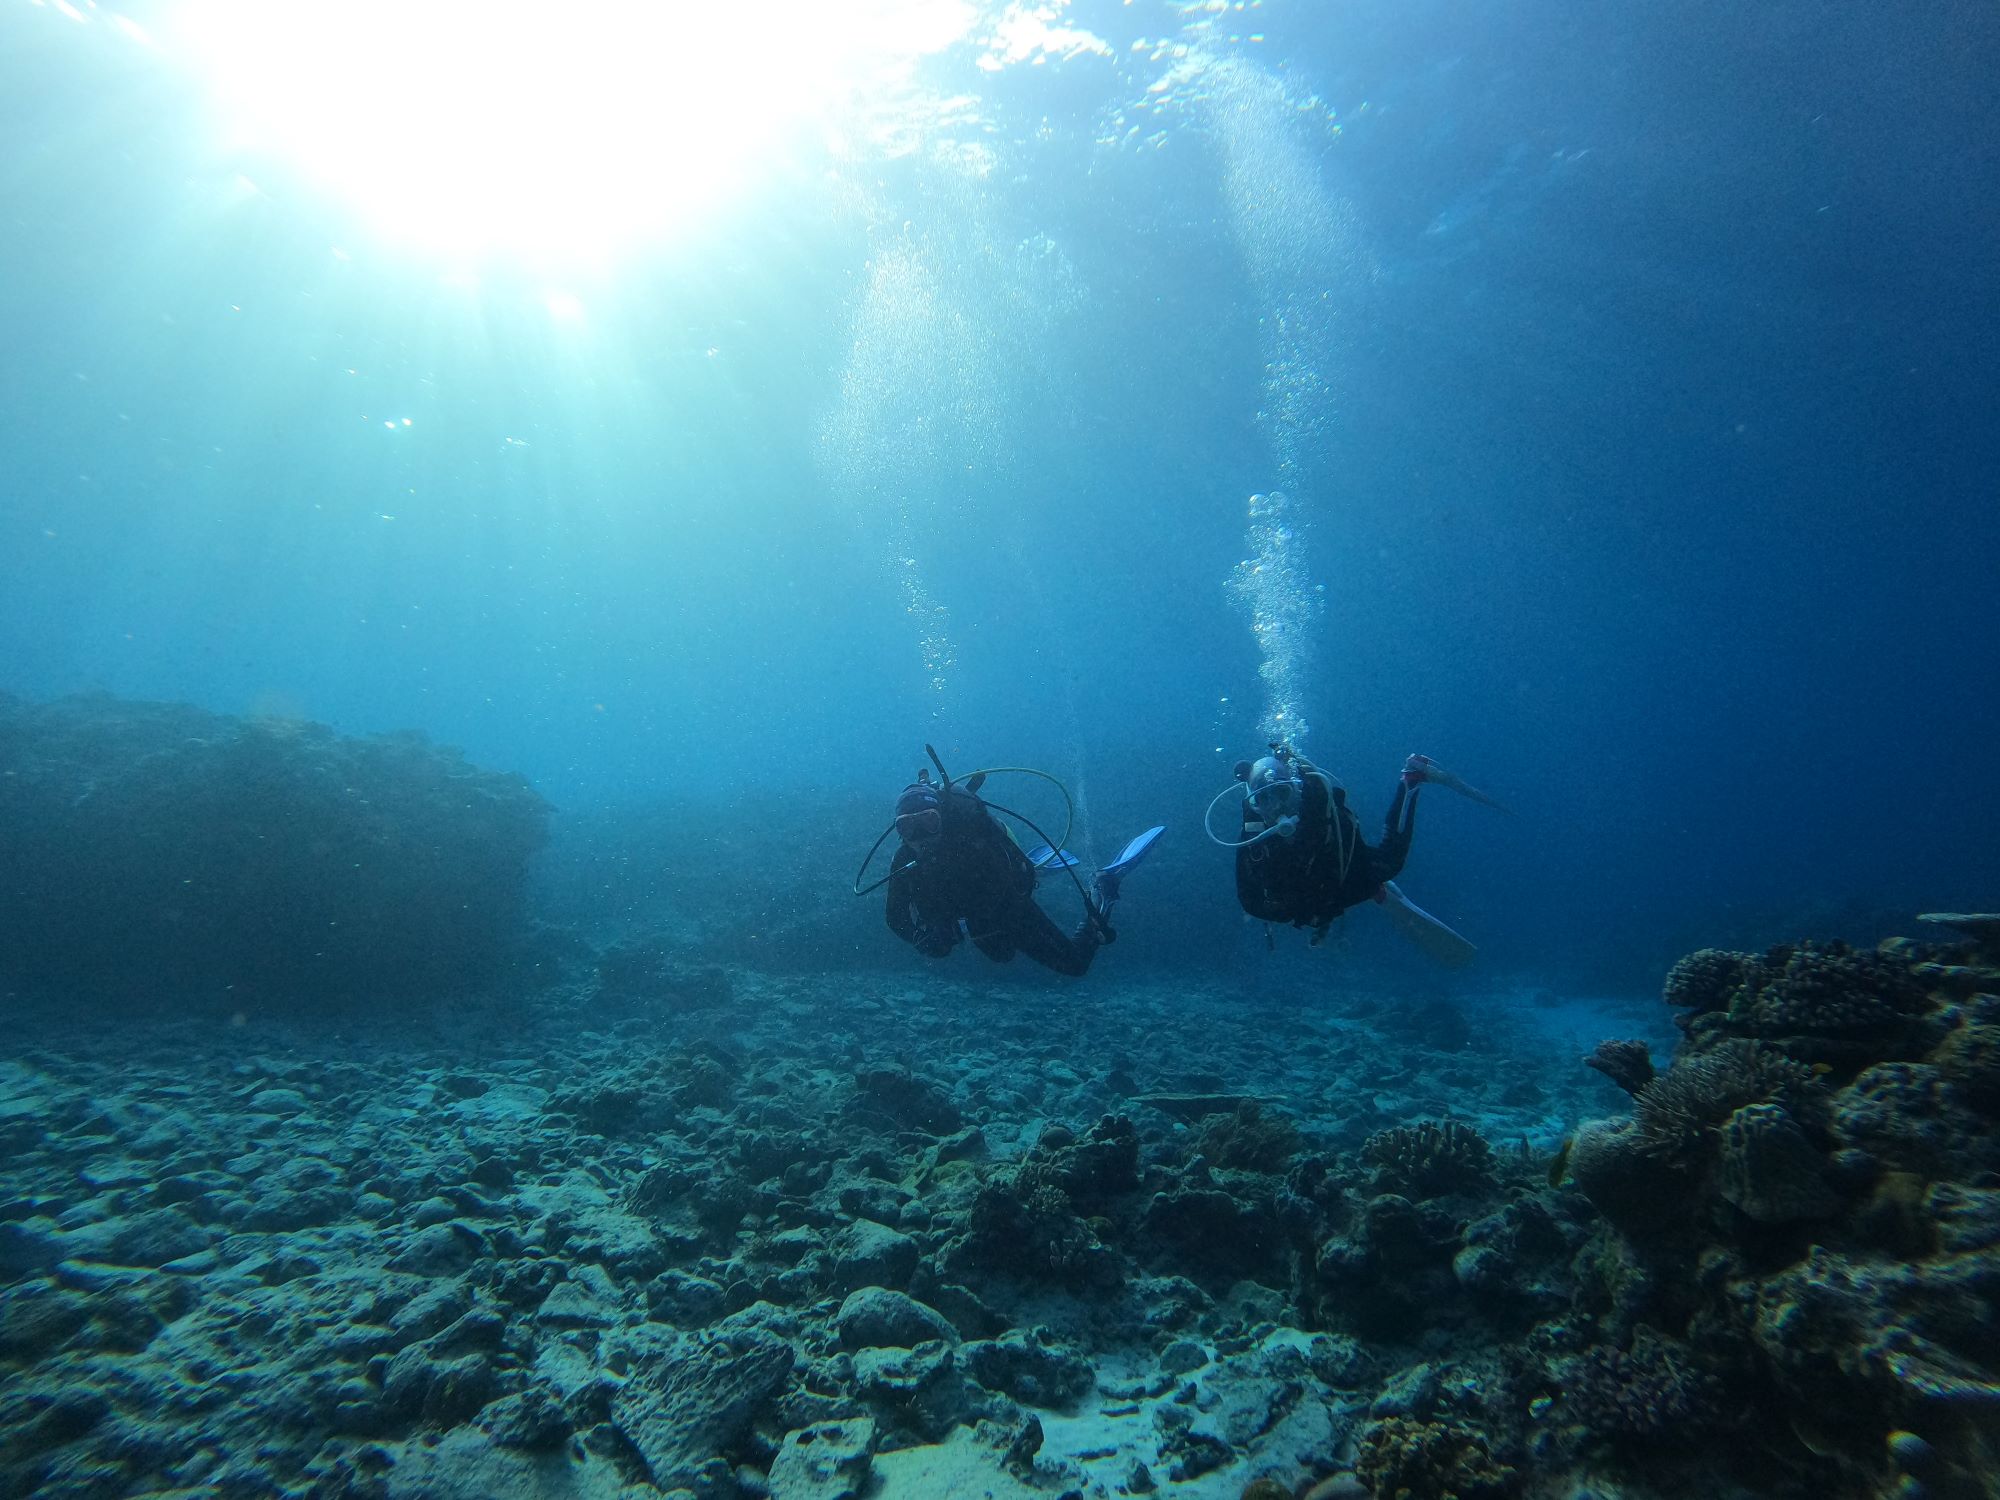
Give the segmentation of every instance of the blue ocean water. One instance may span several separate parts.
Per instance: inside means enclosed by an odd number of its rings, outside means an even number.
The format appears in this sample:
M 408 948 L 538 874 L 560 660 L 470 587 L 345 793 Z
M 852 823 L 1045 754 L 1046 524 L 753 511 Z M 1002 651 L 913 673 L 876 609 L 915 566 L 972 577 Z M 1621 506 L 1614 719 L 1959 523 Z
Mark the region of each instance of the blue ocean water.
M 1440 4 L 1440 0 L 862 0 L 820 5 L 0 0 L 0 1491 L 110 1496 L 1991 1495 L 2000 956 L 1992 923 L 1914 926 L 1919 912 L 1989 912 L 2000 892 L 2000 15 L 1990 4 Z M 1143 828 L 1167 826 L 1116 908 L 1118 937 L 1083 978 L 912 953 L 856 871 L 919 770 L 1028 767 L 1057 779 L 1082 877 Z M 1446 971 L 1365 901 L 1314 944 L 1239 907 L 1237 763 L 1284 741 L 1339 777 L 1372 838 L 1411 753 L 1428 754 L 1505 807 L 1427 787 L 1401 879 L 1478 957 Z M 987 793 L 1055 833 L 1067 821 L 1048 781 L 999 771 Z M 1050 877 L 1041 903 L 1067 928 L 1080 891 Z
M 0 687 L 33 699 L 84 690 L 306 716 L 352 732 L 415 728 L 528 777 L 566 815 L 682 803 L 719 837 L 861 847 L 930 740 L 951 761 L 1042 765 L 1085 790 L 1097 857 L 1152 820 L 1171 825 L 1149 896 L 1178 915 L 1120 957 L 1237 964 L 1254 954 L 1197 813 L 1291 713 L 1299 746 L 1344 777 L 1372 828 L 1404 753 L 1419 749 L 1505 796 L 1516 818 L 1430 799 L 1408 883 L 1514 973 L 1632 979 L 1696 939 L 1877 926 L 1920 907 L 1978 904 L 1994 883 L 1993 423 L 1994 21 L 1987 7 L 1593 7 L 1073 5 L 1008 62 L 988 16 L 913 63 L 899 132 L 834 151 L 811 119 L 702 218 L 589 265 L 521 266 L 500 248 L 451 256 L 406 243 L 253 130 L 225 140 L 168 8 L 14 5 L 3 12 L 9 227 L 0 255 L 8 441 L 0 449 Z M 1245 594 L 1252 494 L 1290 499 L 1275 575 Z M 681 138 L 636 154 L 632 195 L 703 143 Z M 1260 652 L 1260 610 L 1284 637 Z

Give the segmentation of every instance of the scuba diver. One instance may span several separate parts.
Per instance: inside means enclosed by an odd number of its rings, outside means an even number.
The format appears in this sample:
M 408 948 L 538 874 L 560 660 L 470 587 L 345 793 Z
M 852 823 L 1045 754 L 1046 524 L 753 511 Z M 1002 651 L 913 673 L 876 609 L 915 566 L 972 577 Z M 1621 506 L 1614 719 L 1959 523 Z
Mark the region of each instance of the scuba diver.
M 1470 961 L 1476 949 L 1449 927 L 1408 900 L 1395 884 L 1409 854 L 1419 795 L 1426 784 L 1439 784 L 1497 808 L 1501 805 L 1422 755 L 1409 756 L 1400 773 L 1379 844 L 1371 846 L 1362 838 L 1359 817 L 1347 804 L 1345 789 L 1338 780 L 1279 741 L 1271 743 L 1269 756 L 1236 765 L 1236 784 L 1244 788 L 1240 839 L 1224 840 L 1208 829 L 1212 841 L 1235 850 L 1237 895 L 1244 912 L 1269 924 L 1281 922 L 1311 930 L 1314 947 L 1323 941 L 1332 922 L 1351 907 L 1371 901 L 1382 905 L 1400 930 L 1438 960 L 1455 967 Z M 1206 818 L 1234 784 L 1211 801 Z
M 926 768 L 896 799 L 894 820 L 872 847 L 853 886 L 857 895 L 887 885 L 885 916 L 891 931 L 930 958 L 943 958 L 967 938 L 990 959 L 1007 963 L 1019 952 L 1062 975 L 1082 976 L 1100 949 L 1117 937 L 1108 916 L 1119 896 L 1122 877 L 1145 856 L 1164 827 L 1155 827 L 1135 838 L 1095 876 L 1087 894 L 1075 874 L 1076 858 L 1044 835 L 1022 815 L 978 795 L 989 773 L 1011 771 L 1042 777 L 1069 795 L 1053 777 L 1018 766 L 977 771 L 956 782 L 946 773 L 933 748 L 925 746 L 941 778 L 934 781 Z M 1068 873 L 1084 902 L 1084 919 L 1067 935 L 1034 901 L 1037 874 L 1060 869 Z M 886 878 L 864 888 L 859 881 L 891 832 L 900 840 Z M 1025 852 L 994 813 L 1016 818 L 1044 841 Z

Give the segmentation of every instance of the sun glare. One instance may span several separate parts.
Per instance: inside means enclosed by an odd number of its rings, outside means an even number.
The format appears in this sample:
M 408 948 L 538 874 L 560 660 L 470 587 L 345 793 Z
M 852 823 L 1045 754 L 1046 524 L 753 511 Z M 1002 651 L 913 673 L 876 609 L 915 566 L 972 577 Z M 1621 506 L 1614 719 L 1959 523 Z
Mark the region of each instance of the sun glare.
M 238 147 L 279 152 L 347 200 L 383 234 L 461 261 L 502 255 L 537 264 L 603 261 L 711 218 L 732 196 L 755 187 L 803 130 L 835 131 L 837 118 L 892 70 L 960 39 L 971 24 L 970 8 L 947 0 L 709 0 L 286 0 L 198 0 L 182 13 L 186 41 L 212 81 Z

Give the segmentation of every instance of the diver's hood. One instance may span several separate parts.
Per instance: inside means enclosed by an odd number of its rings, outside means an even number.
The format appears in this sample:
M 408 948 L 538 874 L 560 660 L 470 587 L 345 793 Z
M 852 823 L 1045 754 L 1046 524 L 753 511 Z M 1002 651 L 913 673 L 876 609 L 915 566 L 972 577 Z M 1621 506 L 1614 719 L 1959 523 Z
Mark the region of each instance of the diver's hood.
M 928 782 L 911 783 L 899 794 L 894 807 L 894 815 L 898 817 L 940 807 L 941 801 L 936 787 Z
M 1278 784 L 1296 781 L 1289 763 L 1272 756 L 1267 756 L 1254 761 L 1245 780 L 1253 798 L 1263 791 Z

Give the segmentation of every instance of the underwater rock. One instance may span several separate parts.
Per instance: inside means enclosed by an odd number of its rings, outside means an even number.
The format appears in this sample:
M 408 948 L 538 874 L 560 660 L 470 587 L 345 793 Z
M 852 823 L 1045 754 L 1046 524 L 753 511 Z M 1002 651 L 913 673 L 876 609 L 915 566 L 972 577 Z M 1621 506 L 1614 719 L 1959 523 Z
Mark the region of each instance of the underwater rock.
M 1029 1157 L 1041 1180 L 1053 1183 L 1078 1207 L 1094 1211 L 1138 1187 L 1139 1140 L 1131 1120 L 1107 1115 L 1094 1125 L 1080 1138 L 1046 1148 L 1049 1138 L 1046 1134 Z
M 654 1484 L 660 1488 L 695 1487 L 709 1464 L 736 1444 L 790 1376 L 796 1355 L 783 1337 L 748 1328 L 729 1338 L 683 1338 L 666 1333 L 632 1344 L 632 1374 L 610 1400 L 611 1421 L 644 1459 Z
M 552 1289 L 535 1314 L 537 1323 L 547 1327 L 565 1329 L 607 1328 L 620 1321 L 622 1313 L 618 1289 L 601 1266 L 587 1263 L 572 1268 L 568 1277 Z
M 460 1220 L 425 1228 L 409 1238 L 401 1250 L 387 1262 L 392 1270 L 427 1276 L 446 1276 L 460 1273 L 490 1253 L 490 1247 L 478 1232 Z
M 384 1378 L 380 1412 L 390 1422 L 424 1421 L 439 1426 L 451 1426 L 474 1417 L 495 1393 L 496 1373 L 491 1359 L 476 1353 L 447 1359 L 426 1345 L 412 1345 L 391 1359 Z
M 1269 1272 L 1282 1261 L 1288 1245 L 1268 1198 L 1241 1197 L 1219 1188 L 1180 1188 L 1156 1193 L 1143 1210 L 1140 1223 L 1147 1239 L 1175 1256 L 1186 1268 L 1201 1274 L 1239 1279 Z
M 1461 1248 L 1459 1222 L 1436 1203 L 1414 1203 L 1398 1195 L 1384 1193 L 1367 1201 L 1348 1234 L 1330 1236 L 1313 1247 L 1313 1281 L 1307 1300 L 1314 1319 L 1376 1342 L 1414 1339 L 1425 1329 L 1461 1320 L 1467 1309 L 1453 1272 L 1453 1262 Z
M 1096 1372 L 1090 1362 L 1054 1344 L 1042 1330 L 1031 1334 L 1010 1333 L 998 1339 L 969 1342 L 961 1347 L 961 1363 L 971 1378 L 990 1390 L 1002 1393 L 1026 1406 L 1059 1409 L 1069 1408 L 1096 1388 Z
M 921 1259 L 921 1249 L 912 1237 L 868 1219 L 858 1219 L 835 1237 L 831 1247 L 834 1266 L 833 1275 L 836 1289 L 844 1292 L 866 1287 L 884 1287 L 895 1289 L 907 1287 Z
M 723 1287 L 711 1279 L 676 1270 L 669 1270 L 653 1278 L 644 1288 L 649 1317 L 657 1321 L 687 1327 L 704 1326 L 720 1316 L 726 1304 L 726 1294 Z
M 1826 1162 L 1791 1116 L 1776 1104 L 1753 1104 L 1735 1110 L 1723 1127 L 1717 1190 L 1722 1197 L 1759 1223 L 1775 1225 L 1827 1217 L 1837 1209 L 1840 1200 L 1827 1181 Z
M 87 1297 L 44 1280 L 17 1283 L 0 1291 L 0 1358 L 32 1363 L 53 1354 L 88 1322 L 93 1311 Z
M 1965 1102 L 1988 1116 L 2000 1116 L 2000 998 L 1982 997 L 1970 1008 L 1970 1014 L 1946 1036 L 1929 1060 Z
M 1030 1282 L 1048 1282 L 1074 1289 L 1114 1287 L 1124 1280 L 1124 1268 L 1120 1258 L 1100 1241 L 1094 1229 L 1074 1212 L 1068 1195 L 1047 1176 L 1046 1168 L 1025 1164 L 1012 1175 L 984 1183 L 974 1196 L 964 1233 L 947 1245 L 939 1261 L 939 1274 L 951 1281 L 974 1281 L 980 1272 L 995 1272 Z
M 862 1399 L 873 1401 L 892 1400 L 902 1404 L 911 1401 L 952 1371 L 955 1359 L 951 1345 L 939 1340 L 932 1340 L 913 1347 L 866 1347 L 855 1352 L 852 1360 L 855 1386 Z
M 551 1450 L 568 1441 L 572 1428 L 559 1400 L 543 1387 L 532 1385 L 527 1388 L 491 1402 L 479 1413 L 478 1424 L 500 1445 L 527 1450 Z
M 1369 1408 L 1370 1415 L 1377 1418 L 1401 1417 L 1422 1419 L 1430 1417 L 1437 1408 L 1442 1371 L 1430 1362 L 1419 1362 L 1405 1368 L 1384 1384 Z
M 373 1311 L 379 1316 L 387 1311 L 388 1344 L 397 1349 L 438 1334 L 471 1311 L 473 1304 L 472 1293 L 457 1282 L 429 1286 L 411 1277 L 402 1286 L 389 1289 L 379 1298 Z
M 52 1220 L 38 1216 L 30 1219 L 0 1221 L 0 1274 L 14 1276 L 50 1269 L 74 1253 L 68 1244 L 69 1239 Z
M 863 1118 L 874 1117 L 894 1129 L 916 1131 L 938 1137 L 948 1136 L 962 1128 L 962 1113 L 942 1088 L 903 1069 L 864 1069 L 854 1078 L 857 1091 L 852 1110 Z
M 79 1231 L 68 1248 L 71 1255 L 118 1265 L 159 1267 L 206 1249 L 216 1238 L 175 1209 L 160 1208 Z
M 769 1472 L 770 1500 L 858 1500 L 870 1489 L 877 1432 L 874 1421 L 866 1416 L 816 1424 L 788 1432 Z
M 2000 1412 L 2000 1370 L 1983 1327 L 1990 1314 L 1991 1256 L 1983 1252 L 1932 1258 L 1915 1265 L 1856 1261 L 1816 1245 L 1805 1260 L 1763 1281 L 1756 1289 L 1755 1338 L 1790 1391 L 1804 1401 L 1879 1413 L 1893 1422 L 1921 1425 L 1921 1416 L 1936 1405 Z
M 1158 1365 L 1162 1373 L 1169 1376 L 1177 1376 L 1189 1373 L 1210 1363 L 1210 1355 L 1200 1344 L 1192 1340 L 1180 1339 L 1170 1344 L 1161 1352 Z
M 871 1285 L 849 1293 L 834 1316 L 833 1325 L 844 1348 L 853 1349 L 888 1346 L 910 1348 L 932 1340 L 957 1341 L 956 1331 L 943 1315 L 902 1292 Z
M 1933 1225 L 1938 1251 L 1954 1255 L 1985 1251 L 2000 1252 L 2000 1188 L 1968 1186 L 1954 1183 L 1940 1183 L 1931 1187 L 1925 1197 L 1924 1212 Z

